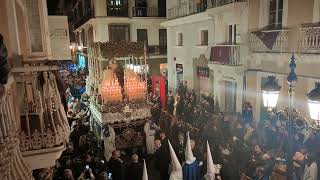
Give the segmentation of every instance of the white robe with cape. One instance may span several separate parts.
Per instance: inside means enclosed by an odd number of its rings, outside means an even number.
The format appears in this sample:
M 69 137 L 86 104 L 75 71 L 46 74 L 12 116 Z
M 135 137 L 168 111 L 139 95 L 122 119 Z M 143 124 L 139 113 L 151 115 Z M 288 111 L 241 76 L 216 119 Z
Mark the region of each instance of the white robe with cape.
M 151 128 L 150 124 L 151 125 L 149 121 L 147 121 L 144 126 L 144 130 L 146 137 L 146 142 L 147 154 L 153 154 L 155 150 L 154 145 L 154 135 L 156 134 L 156 130 L 151 129 Z
M 115 142 L 115 133 L 114 129 L 110 126 L 108 126 L 109 130 L 109 132 L 110 136 L 106 137 L 105 136 L 103 131 L 102 136 L 103 141 L 104 139 L 104 146 L 105 152 L 104 150 L 104 155 L 107 161 L 109 161 L 112 155 L 112 153 L 115 149 L 116 151 Z

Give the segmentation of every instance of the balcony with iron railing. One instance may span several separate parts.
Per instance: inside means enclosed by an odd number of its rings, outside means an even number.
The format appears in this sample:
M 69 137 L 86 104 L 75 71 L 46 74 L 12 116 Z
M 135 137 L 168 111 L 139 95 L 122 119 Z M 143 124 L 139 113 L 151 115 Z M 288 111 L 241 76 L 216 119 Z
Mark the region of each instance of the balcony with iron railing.
M 168 18 L 169 20 L 178 18 L 190 15 L 199 13 L 207 11 L 206 10 L 207 6 L 205 1 L 200 1 L 200 3 L 196 3 L 192 1 L 188 2 L 190 3 L 186 2 L 182 3 L 177 5 L 173 7 L 168 9 Z
M 148 50 L 148 54 L 151 55 L 166 55 L 167 53 L 167 45 L 149 45 L 147 49 Z
M 132 7 L 132 16 L 135 17 L 158 17 L 158 8 L 150 7 Z
M 250 51 L 255 52 L 264 53 L 268 53 L 273 52 L 271 53 L 288 52 L 289 50 L 288 41 L 288 37 L 290 30 L 285 29 L 282 29 L 278 30 L 272 30 L 264 31 L 250 32 L 248 36 L 249 47 Z
M 122 17 L 129 17 L 129 15 L 128 6 L 122 5 L 124 6 L 108 6 L 107 9 L 107 16 Z
M 24 68 L 14 69 L 17 88 L 17 97 L 20 113 L 20 121 L 21 129 L 19 137 L 20 139 L 20 148 L 22 152 L 22 155 L 26 161 L 31 167 L 31 169 L 37 169 L 54 166 L 56 158 L 57 160 L 65 148 L 65 143 L 68 139 L 70 130 L 65 112 L 61 102 L 56 80 L 56 76 L 50 71 L 44 71 L 38 70 L 30 71 L 31 67 L 30 66 L 28 72 L 24 72 Z
M 310 53 L 319 54 L 320 52 L 320 26 L 315 26 L 317 27 L 310 27 L 300 28 L 300 48 L 299 46 L 300 53 L 306 53 L 306 54 Z
M 215 46 L 211 46 L 209 64 L 225 65 L 232 66 L 238 66 L 242 65 L 242 64 L 240 56 L 240 45 L 213 45 Z
M 207 0 L 207 8 L 210 9 L 208 8 L 213 8 L 222 6 L 233 3 L 242 2 L 246 2 L 246 0 Z

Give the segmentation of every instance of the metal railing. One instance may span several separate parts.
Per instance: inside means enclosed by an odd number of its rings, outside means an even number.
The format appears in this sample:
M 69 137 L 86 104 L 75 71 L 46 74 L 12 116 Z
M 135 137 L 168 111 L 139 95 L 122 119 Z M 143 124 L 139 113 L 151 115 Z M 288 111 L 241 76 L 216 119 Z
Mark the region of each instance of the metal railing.
M 249 33 L 248 38 L 249 45 L 250 51 L 255 52 L 288 52 L 288 36 L 289 30 L 271 30 L 269 31 L 261 31 L 261 33 L 266 33 L 264 34 L 273 33 L 278 33 L 276 38 L 274 42 L 271 46 L 273 47 L 269 48 L 268 48 L 262 40 L 254 33 Z M 269 39 L 266 39 L 266 41 L 270 41 L 270 37 Z
M 229 4 L 237 2 L 246 2 L 246 0 L 207 0 L 207 8 L 213 8 L 221 6 L 228 4 Z
M 169 9 L 168 10 L 168 19 L 173 19 L 186 16 L 190 14 L 189 11 L 189 7 L 187 2 L 183 3 L 182 3 L 176 6 Z
M 135 17 L 158 17 L 158 8 L 148 7 L 132 7 L 132 16 Z
M 320 53 L 320 27 L 309 27 L 305 28 L 300 28 L 300 52 L 303 53 L 316 53 L 316 54 Z
M 128 7 L 126 6 L 108 6 L 107 9 L 107 16 L 123 17 L 128 17 L 129 15 L 128 11 Z
M 215 46 L 211 46 L 210 53 L 210 59 L 209 63 L 218 64 L 229 65 L 233 65 L 237 66 L 238 65 L 242 65 L 241 59 L 240 56 L 240 45 L 213 45 Z M 219 53 L 219 55 L 217 55 L 214 53 Z M 212 57 L 213 56 L 215 57 Z
M 193 14 L 200 13 L 206 11 L 207 7 L 207 3 L 204 1 L 200 1 L 200 3 L 196 3 L 195 1 L 190 1 L 189 6 L 189 14 Z
M 167 54 L 167 45 L 151 45 L 149 46 L 148 47 L 148 54 L 153 55 L 163 55 Z

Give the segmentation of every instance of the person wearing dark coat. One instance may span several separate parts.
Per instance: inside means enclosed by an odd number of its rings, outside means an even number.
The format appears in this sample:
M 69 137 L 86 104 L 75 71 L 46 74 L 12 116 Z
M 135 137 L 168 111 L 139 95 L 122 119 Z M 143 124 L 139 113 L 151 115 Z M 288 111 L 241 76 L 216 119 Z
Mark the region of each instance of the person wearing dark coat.
M 109 164 L 110 170 L 112 174 L 112 180 L 123 180 L 124 177 L 123 174 L 124 176 L 123 169 L 124 171 L 123 166 L 124 168 L 123 162 L 120 158 L 120 151 L 116 150 L 114 151 L 113 151 L 111 159 L 109 160 Z
M 156 148 L 154 155 L 154 160 L 156 169 L 159 171 L 160 175 L 160 180 L 169 180 L 169 175 L 168 171 L 170 162 L 170 158 L 166 149 L 168 148 L 165 148 L 161 145 L 161 141 L 160 140 L 156 140 L 155 143 L 155 150 Z
M 174 96 L 173 98 L 172 93 L 170 90 L 168 93 L 168 97 L 166 103 L 167 101 L 166 107 L 166 111 L 171 115 L 173 115 L 174 107 Z
M 252 120 L 253 122 L 253 118 L 252 105 L 251 107 L 250 103 L 246 102 L 242 111 L 242 118 L 244 123 L 247 124 L 251 124 Z
M 185 153 L 185 145 L 184 136 L 183 134 L 179 134 L 178 140 L 174 143 L 174 146 L 177 157 L 180 163 L 182 164 L 183 161 L 184 163 Z
M 132 156 L 132 160 L 130 164 L 127 166 L 126 175 L 126 180 L 141 180 L 143 175 L 143 165 L 138 161 L 139 159 L 137 154 L 133 154 Z

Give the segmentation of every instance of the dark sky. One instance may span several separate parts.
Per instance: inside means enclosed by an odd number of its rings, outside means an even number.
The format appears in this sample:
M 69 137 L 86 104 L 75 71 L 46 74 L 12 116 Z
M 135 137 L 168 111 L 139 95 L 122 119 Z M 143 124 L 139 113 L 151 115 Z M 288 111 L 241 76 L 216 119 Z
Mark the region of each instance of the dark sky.
M 56 15 L 56 11 L 58 7 L 59 1 L 60 0 L 47 0 L 48 14 L 51 15 Z

